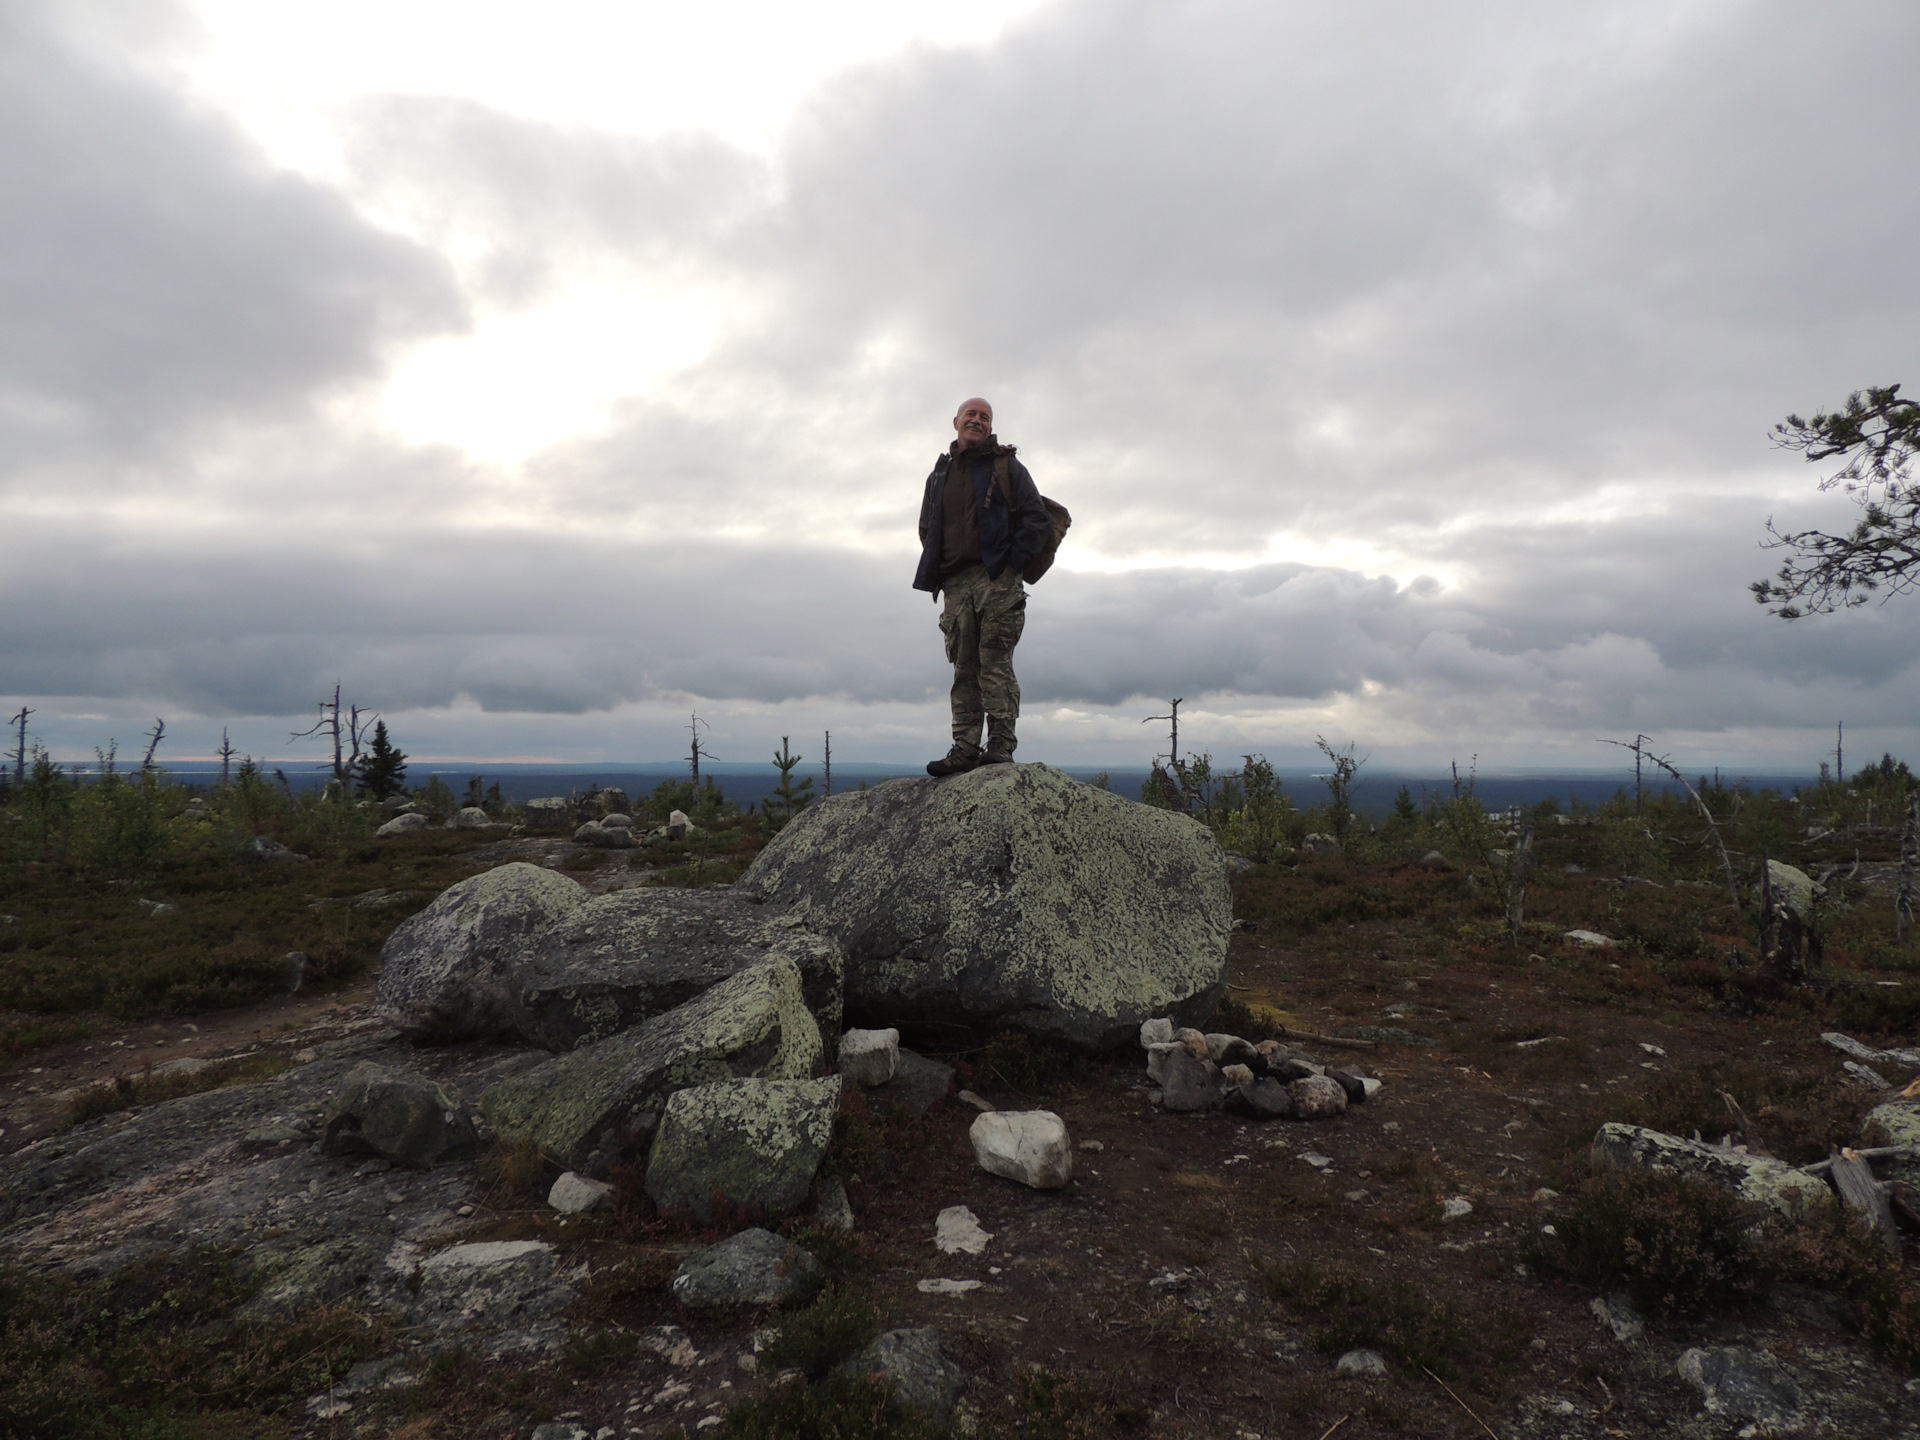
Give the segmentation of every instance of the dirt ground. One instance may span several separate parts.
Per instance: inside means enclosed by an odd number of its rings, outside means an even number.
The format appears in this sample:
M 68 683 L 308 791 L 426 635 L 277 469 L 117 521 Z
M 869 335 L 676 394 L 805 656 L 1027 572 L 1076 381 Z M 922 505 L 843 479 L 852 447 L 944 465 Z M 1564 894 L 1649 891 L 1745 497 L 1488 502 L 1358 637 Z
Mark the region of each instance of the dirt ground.
M 1804 1161 L 1857 1138 L 1858 1118 L 1878 1097 L 1848 1080 L 1818 1033 L 1860 1016 L 1742 982 L 1736 956 L 1707 977 L 1737 917 L 1713 918 L 1709 895 L 1565 871 L 1557 854 L 1534 901 L 1540 920 L 1517 949 L 1476 910 L 1460 876 L 1389 861 L 1264 868 L 1237 906 L 1252 929 L 1234 938 L 1225 1029 L 1391 1027 L 1435 1042 L 1300 1046 L 1326 1062 L 1350 1061 L 1385 1081 L 1379 1096 L 1328 1122 L 1261 1121 L 1160 1111 L 1139 1052 L 1075 1061 L 1032 1046 L 998 1044 L 945 1055 L 964 1085 L 1000 1108 L 1049 1108 L 1064 1118 L 1076 1147 L 1076 1179 L 1064 1192 L 1034 1192 L 979 1170 L 966 1137 L 975 1110 L 951 1095 L 918 1119 L 852 1094 L 829 1168 L 846 1182 L 858 1223 L 851 1238 L 788 1225 L 826 1261 L 836 1296 L 857 1298 L 886 1327 L 934 1325 L 967 1375 L 967 1416 L 1023 1434 L 1252 1437 L 1723 1435 L 1740 1426 L 1707 1414 L 1673 1365 L 1686 1346 L 1740 1343 L 1772 1353 L 1813 1396 L 1824 1434 L 1920 1434 L 1920 1403 L 1902 1372 L 1817 1311 L 1756 1305 L 1694 1319 L 1650 1320 L 1644 1340 L 1619 1342 L 1590 1310 L 1597 1292 L 1540 1274 L 1532 1252 L 1585 1176 L 1583 1147 L 1601 1120 L 1684 1120 L 1727 1085 L 1785 1158 Z M 679 1310 L 664 1286 L 678 1260 L 714 1235 L 674 1230 L 636 1206 L 563 1221 L 540 1203 L 549 1170 L 493 1183 L 470 1238 L 545 1238 L 586 1268 L 576 1313 L 586 1342 L 516 1381 L 498 1363 L 448 1366 L 390 1406 L 314 1423 L 311 1434 L 527 1435 L 536 1422 L 567 1417 L 603 1438 L 686 1433 L 781 1379 L 753 1360 L 755 1331 L 792 1322 L 776 1315 L 704 1320 Z M 0 1061 L 0 1154 L 59 1124 L 75 1086 L 179 1058 L 305 1048 L 372 1022 L 370 979 L 324 995 L 296 995 L 241 1010 L 118 1027 Z M 1557 938 L 1563 925 L 1617 930 L 1623 912 L 1685 899 L 1695 917 L 1693 950 L 1648 936 L 1596 950 Z M 941 1255 L 932 1246 L 935 1215 L 964 1203 L 994 1238 L 980 1257 Z M 1400 1348 L 1383 1376 L 1337 1375 L 1337 1355 L 1379 1332 Z M 1349 920 L 1279 923 L 1272 917 L 1331 893 L 1373 897 Z M 1903 986 L 1907 977 L 1839 952 L 1860 985 Z M 966 1294 L 923 1294 L 921 1280 L 979 1280 Z M 646 1339 L 661 1325 L 681 1326 L 692 1349 Z M 596 889 L 640 880 L 618 867 L 594 876 Z M 1057 1388 L 1035 1400 L 1034 1366 Z M 1449 1199 L 1472 1209 L 1444 1220 Z

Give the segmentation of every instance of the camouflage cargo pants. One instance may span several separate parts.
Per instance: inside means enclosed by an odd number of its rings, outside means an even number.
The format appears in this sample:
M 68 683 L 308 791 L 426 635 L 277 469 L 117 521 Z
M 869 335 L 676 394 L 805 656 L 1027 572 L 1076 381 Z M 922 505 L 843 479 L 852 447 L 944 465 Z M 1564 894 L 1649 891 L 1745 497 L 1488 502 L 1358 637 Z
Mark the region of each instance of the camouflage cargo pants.
M 983 729 L 990 716 L 992 736 L 1010 753 L 1014 747 L 1021 692 L 1012 665 L 1012 655 L 1024 628 L 1026 596 L 1020 575 L 1010 568 L 991 580 L 983 566 L 974 565 L 943 581 L 945 599 L 940 621 L 947 657 L 955 669 L 950 695 L 953 739 L 956 744 L 977 748 L 982 743 Z

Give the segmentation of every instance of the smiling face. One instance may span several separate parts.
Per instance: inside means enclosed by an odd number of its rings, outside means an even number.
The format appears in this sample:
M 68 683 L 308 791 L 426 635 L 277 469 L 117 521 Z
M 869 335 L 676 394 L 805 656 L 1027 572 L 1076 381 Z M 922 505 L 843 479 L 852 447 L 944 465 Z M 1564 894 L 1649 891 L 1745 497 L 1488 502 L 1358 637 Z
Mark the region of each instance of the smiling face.
M 983 399 L 977 397 L 963 401 L 953 420 L 953 425 L 962 448 L 970 448 L 984 444 L 991 438 L 993 431 L 993 413 L 991 405 Z

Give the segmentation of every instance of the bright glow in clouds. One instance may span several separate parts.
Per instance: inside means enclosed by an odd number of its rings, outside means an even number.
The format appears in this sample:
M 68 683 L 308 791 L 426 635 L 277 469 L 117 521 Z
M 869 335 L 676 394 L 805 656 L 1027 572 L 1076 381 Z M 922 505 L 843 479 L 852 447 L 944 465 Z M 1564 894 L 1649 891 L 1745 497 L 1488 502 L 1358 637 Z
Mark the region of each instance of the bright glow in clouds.
M 432 342 L 409 353 L 392 376 L 383 396 L 384 418 L 406 441 L 453 444 L 478 459 L 511 465 L 551 443 L 601 427 L 611 401 L 644 390 L 674 370 L 700 360 L 712 339 L 719 305 L 696 294 L 650 290 L 641 284 L 608 282 L 573 288 L 527 312 L 483 317 L 472 335 Z
M 845 0 L 801 6 L 746 0 L 700 5 L 559 0 L 536 7 L 493 0 L 290 0 L 193 0 L 206 30 L 204 49 L 184 59 L 185 72 L 203 96 L 232 113 L 277 162 L 330 182 L 346 180 L 336 127 L 356 99 L 386 94 L 453 96 L 546 122 L 644 134 L 699 127 L 749 149 L 769 151 L 794 108 L 815 85 L 839 69 L 919 43 L 984 43 L 1041 0 Z M 543 297 L 524 313 L 482 315 L 473 335 L 430 343 L 402 359 L 380 399 L 381 418 L 408 441 L 450 443 L 476 459 L 510 465 L 549 445 L 600 428 L 610 402 L 645 390 L 703 355 L 723 320 L 724 297 L 663 291 L 638 277 L 605 277 Z
M 1014 20 L 1038 8 L 1040 0 L 825 0 L 802 5 L 766 0 L 711 0 L 692 6 L 672 0 L 550 0 L 538 5 L 486 0 L 192 0 L 207 29 L 207 48 L 185 61 L 189 77 L 206 96 L 234 112 L 281 163 L 316 173 L 338 167 L 329 112 L 368 94 L 426 94 L 470 99 L 530 118 L 635 133 L 704 128 L 744 147 L 767 150 L 802 97 L 831 73 L 916 43 L 986 43 Z

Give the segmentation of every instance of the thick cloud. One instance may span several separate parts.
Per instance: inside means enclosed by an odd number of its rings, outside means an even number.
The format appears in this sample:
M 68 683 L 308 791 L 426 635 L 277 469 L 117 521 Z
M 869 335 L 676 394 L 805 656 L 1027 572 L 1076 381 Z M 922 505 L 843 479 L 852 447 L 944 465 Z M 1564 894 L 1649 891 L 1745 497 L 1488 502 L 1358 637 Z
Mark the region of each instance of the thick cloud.
M 125 461 L 139 467 L 171 452 L 158 448 L 222 421 L 300 414 L 332 387 L 377 374 L 388 346 L 463 324 L 464 306 L 445 263 L 429 250 L 369 226 L 338 194 L 269 167 L 233 124 L 129 69 L 84 56 L 54 26 L 51 6 L 10 3 L 0 15 L 0 293 L 0 487 L 28 487 L 44 482 L 35 460 Z
M 453 98 L 386 96 L 360 106 L 350 124 L 354 203 L 406 227 L 414 242 L 375 229 L 339 194 L 264 169 L 230 128 L 132 75 L 76 59 L 27 18 L 9 20 L 0 119 L 29 139 L 0 169 L 0 300 L 24 318 L 0 343 L 0 415 L 14 488 L 47 487 L 50 457 L 80 438 L 130 467 L 87 475 L 115 499 L 158 479 L 202 499 L 200 516 L 96 517 L 19 504 L 0 528 L 0 603 L 36 618 L 0 642 L 9 691 L 183 704 L 204 714 L 297 712 L 337 676 L 382 707 L 589 716 L 695 699 L 757 715 L 854 711 L 876 758 L 938 709 L 945 682 L 926 598 L 906 593 L 919 484 L 955 398 L 984 391 L 1045 488 L 1075 510 L 1067 561 L 1036 592 L 1020 666 L 1036 734 L 1069 749 L 1129 754 L 1143 697 L 1185 696 L 1222 748 L 1296 745 L 1322 726 L 1393 745 L 1551 754 L 1635 729 L 1786 752 L 1839 717 L 1908 742 L 1920 678 L 1905 660 L 1900 606 L 1789 626 L 1764 618 L 1743 587 L 1772 566 L 1754 545 L 1766 514 L 1836 526 L 1847 512 L 1766 441 L 1771 420 L 1904 375 L 1920 313 L 1910 249 L 1920 186 L 1903 153 L 1920 104 L 1906 74 L 1920 15 L 1890 0 L 1816 12 L 1765 0 L 1602 7 L 1103 3 L 1061 3 L 979 49 L 917 49 L 834 77 L 767 158 L 692 133 L 645 139 L 558 127 Z M 519 307 L 609 272 L 730 297 L 707 357 L 614 408 L 608 426 L 504 470 L 392 441 L 336 397 L 374 378 L 404 340 L 461 324 L 463 302 Z

